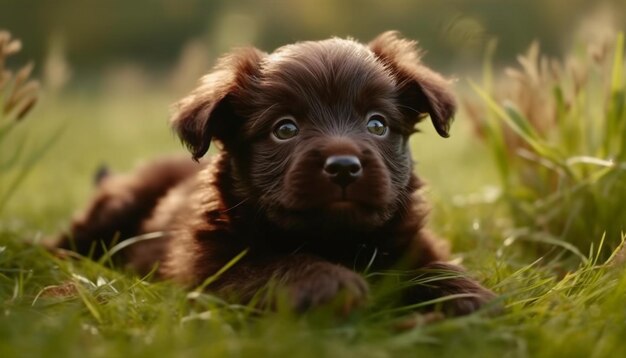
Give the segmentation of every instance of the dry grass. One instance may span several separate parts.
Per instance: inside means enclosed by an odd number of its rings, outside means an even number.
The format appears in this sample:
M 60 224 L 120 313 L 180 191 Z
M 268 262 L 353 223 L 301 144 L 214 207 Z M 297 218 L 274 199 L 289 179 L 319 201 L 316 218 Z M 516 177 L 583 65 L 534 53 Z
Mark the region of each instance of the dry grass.
M 511 239 L 548 243 L 547 248 L 557 244 L 568 248 L 578 256 L 588 251 L 593 240 L 606 236 L 606 242 L 613 248 L 620 244 L 626 221 L 626 210 L 622 204 L 626 194 L 626 120 L 624 82 L 624 33 L 615 33 L 600 42 L 594 42 L 582 51 L 573 51 L 564 60 L 550 59 L 540 54 L 538 42 L 533 43 L 526 54 L 518 57 L 518 66 L 505 69 L 497 84 L 493 84 L 491 66 L 487 58 L 483 86 L 473 85 L 481 100 L 475 101 L 465 100 L 466 107 L 479 138 L 487 144 L 497 165 L 503 190 L 502 199 L 508 204 L 515 225 L 510 234 Z M 537 252 L 545 252 L 545 246 Z

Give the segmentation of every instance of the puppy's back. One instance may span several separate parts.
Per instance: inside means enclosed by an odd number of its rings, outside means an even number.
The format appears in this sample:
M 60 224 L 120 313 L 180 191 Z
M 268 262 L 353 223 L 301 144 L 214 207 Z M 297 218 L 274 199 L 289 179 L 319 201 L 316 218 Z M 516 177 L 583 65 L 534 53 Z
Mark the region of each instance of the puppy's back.
M 129 174 L 111 174 L 104 177 L 98 182 L 95 194 L 85 210 L 74 218 L 68 232 L 62 234 L 57 240 L 56 246 L 63 249 L 72 249 L 85 256 L 90 256 L 95 259 L 101 257 L 110 247 L 114 240 L 119 241 L 144 233 L 144 222 L 152 216 L 159 203 L 170 190 L 196 174 L 203 166 L 187 158 L 179 157 L 168 157 L 156 160 L 141 166 Z M 155 256 L 151 252 L 155 250 L 149 249 L 143 257 Z M 149 248 L 147 244 L 142 246 Z

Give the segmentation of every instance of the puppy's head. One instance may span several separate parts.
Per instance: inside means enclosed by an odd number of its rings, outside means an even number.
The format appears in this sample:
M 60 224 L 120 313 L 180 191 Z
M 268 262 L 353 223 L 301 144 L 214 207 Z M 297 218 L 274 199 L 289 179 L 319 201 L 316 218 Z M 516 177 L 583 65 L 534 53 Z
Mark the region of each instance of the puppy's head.
M 173 126 L 196 159 L 205 154 L 212 139 L 218 141 L 231 159 L 237 195 L 251 199 L 268 219 L 284 229 L 370 230 L 382 225 L 408 203 L 410 195 L 415 189 L 408 138 L 414 132 L 416 123 L 426 116 L 430 117 L 438 133 L 446 138 L 456 106 L 445 79 L 420 63 L 419 55 L 414 43 L 400 38 L 393 31 L 381 35 L 367 45 L 337 38 L 316 42 L 303 42 L 282 47 L 269 55 L 254 49 L 243 49 L 232 53 L 221 59 L 214 71 L 203 78 L 199 87 L 178 103 L 176 115 L 172 119 Z

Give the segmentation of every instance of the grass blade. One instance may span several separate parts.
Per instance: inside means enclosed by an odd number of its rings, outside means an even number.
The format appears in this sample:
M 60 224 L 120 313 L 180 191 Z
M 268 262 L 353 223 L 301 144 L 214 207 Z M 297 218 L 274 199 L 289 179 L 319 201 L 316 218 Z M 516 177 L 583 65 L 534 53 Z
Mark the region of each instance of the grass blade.
M 42 144 L 37 150 L 35 150 L 24 164 L 12 182 L 9 184 L 4 193 L 0 193 L 0 213 L 1 213 L 10 199 L 15 193 L 20 184 L 23 182 L 34 166 L 46 153 L 59 139 L 62 135 L 66 127 L 60 127 L 57 131 L 52 134 L 49 139 Z

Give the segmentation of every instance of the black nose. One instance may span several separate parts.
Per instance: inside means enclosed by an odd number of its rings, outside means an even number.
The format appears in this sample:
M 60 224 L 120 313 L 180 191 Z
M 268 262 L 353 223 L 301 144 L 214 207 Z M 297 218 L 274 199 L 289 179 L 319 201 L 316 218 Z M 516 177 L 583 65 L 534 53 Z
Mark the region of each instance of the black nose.
M 327 158 L 324 167 L 324 171 L 330 178 L 333 182 L 345 188 L 348 185 L 356 180 L 362 173 L 362 167 L 360 161 L 356 156 L 348 155 L 340 155 L 338 156 L 331 156 Z

